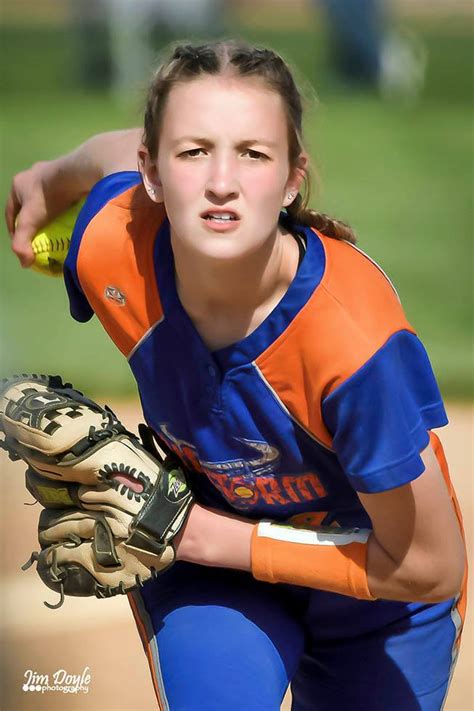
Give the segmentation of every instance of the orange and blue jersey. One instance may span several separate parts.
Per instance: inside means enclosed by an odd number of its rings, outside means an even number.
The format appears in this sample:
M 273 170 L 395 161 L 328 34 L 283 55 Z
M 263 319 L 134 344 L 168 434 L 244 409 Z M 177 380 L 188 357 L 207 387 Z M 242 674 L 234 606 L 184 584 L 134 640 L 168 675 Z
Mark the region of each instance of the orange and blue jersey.
M 150 201 L 142 187 L 139 173 L 125 172 L 107 177 L 94 187 L 78 219 L 65 266 L 65 279 L 73 318 L 86 322 L 95 313 L 114 342 L 127 359 L 137 383 L 145 419 L 165 445 L 175 451 L 192 472 L 190 483 L 198 502 L 256 519 L 290 520 L 295 526 L 315 525 L 372 527 L 356 492 L 377 493 L 404 485 L 422 474 L 424 467 L 420 455 L 431 439 L 449 487 L 450 483 L 441 445 L 431 430 L 447 424 L 446 412 L 425 349 L 407 320 L 394 287 L 380 268 L 359 249 L 345 242 L 331 239 L 308 227 L 290 224 L 287 214 L 280 217 L 286 228 L 303 236 L 307 249 L 296 275 L 279 304 L 251 334 L 238 342 L 210 353 L 182 305 L 177 294 L 169 224 L 164 208 Z M 329 611 L 333 623 L 344 609 L 344 633 L 356 635 L 408 615 L 421 615 L 425 623 L 439 613 L 439 606 L 378 601 L 370 603 L 315 590 L 321 610 Z M 450 611 L 451 601 L 442 610 Z
M 254 332 L 236 344 L 209 353 L 181 304 L 176 290 L 169 224 L 163 208 L 151 203 L 138 184 L 138 174 L 125 173 L 106 179 L 93 190 L 77 224 L 66 266 L 66 279 L 73 317 L 83 321 L 95 313 L 129 362 L 137 382 L 146 420 L 160 438 L 196 472 L 193 486 L 204 502 L 259 518 L 287 519 L 307 512 L 328 514 L 325 523 L 366 526 L 368 522 L 355 492 L 378 492 L 406 484 L 424 471 L 419 452 L 427 446 L 431 429 L 447 424 L 447 417 L 425 350 L 406 319 L 395 291 L 383 272 L 354 246 L 325 237 L 308 228 L 299 228 L 306 238 L 306 255 L 284 298 Z

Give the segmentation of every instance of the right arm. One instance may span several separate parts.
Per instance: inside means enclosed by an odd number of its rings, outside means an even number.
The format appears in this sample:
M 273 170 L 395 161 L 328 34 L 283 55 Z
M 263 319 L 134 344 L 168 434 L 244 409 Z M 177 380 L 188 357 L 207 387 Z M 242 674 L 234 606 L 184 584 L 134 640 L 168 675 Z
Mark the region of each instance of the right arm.
M 44 226 L 89 192 L 96 182 L 107 175 L 121 170 L 137 170 L 137 152 L 142 136 L 142 129 L 136 128 L 99 134 L 91 138 L 70 153 L 50 161 L 43 161 L 36 163 L 30 168 L 17 174 L 13 179 L 5 210 L 6 224 L 12 240 L 12 249 L 18 257 L 23 268 L 30 266 L 33 260 L 31 241 L 40 228 Z

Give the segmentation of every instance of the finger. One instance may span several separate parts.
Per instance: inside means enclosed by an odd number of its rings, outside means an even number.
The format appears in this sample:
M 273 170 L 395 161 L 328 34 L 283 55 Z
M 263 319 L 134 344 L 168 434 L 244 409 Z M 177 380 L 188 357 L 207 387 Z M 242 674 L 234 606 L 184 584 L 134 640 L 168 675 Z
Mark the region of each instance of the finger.
M 5 208 L 5 218 L 7 226 L 8 232 L 12 238 L 15 230 L 15 223 L 19 210 L 20 212 L 21 205 L 15 192 L 13 188 L 12 188 L 8 197 L 7 202 Z
M 13 234 L 12 241 L 12 250 L 17 256 L 23 268 L 24 267 L 30 267 L 34 260 L 34 256 L 31 242 L 35 235 L 35 228 L 31 223 L 27 222 L 21 221 L 21 211 L 20 216 L 17 221 L 16 227 Z

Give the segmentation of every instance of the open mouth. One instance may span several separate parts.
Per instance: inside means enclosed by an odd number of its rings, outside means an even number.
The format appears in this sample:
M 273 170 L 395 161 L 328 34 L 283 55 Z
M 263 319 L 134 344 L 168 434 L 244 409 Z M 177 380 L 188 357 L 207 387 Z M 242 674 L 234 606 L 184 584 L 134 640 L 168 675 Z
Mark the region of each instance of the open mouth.
M 232 212 L 217 212 L 209 211 L 202 214 L 201 217 L 206 220 L 221 224 L 238 221 L 240 219 L 236 213 Z

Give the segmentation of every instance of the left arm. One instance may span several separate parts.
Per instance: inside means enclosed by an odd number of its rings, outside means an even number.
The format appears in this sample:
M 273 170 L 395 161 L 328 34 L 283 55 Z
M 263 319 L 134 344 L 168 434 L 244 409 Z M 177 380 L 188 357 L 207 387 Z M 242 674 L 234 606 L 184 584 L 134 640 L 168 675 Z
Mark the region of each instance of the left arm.
M 423 474 L 409 484 L 386 492 L 375 494 L 359 494 L 360 500 L 372 520 L 373 534 L 368 541 L 368 558 L 367 563 L 368 585 L 374 597 L 407 601 L 439 602 L 455 596 L 460 590 L 464 570 L 465 554 L 460 527 L 448 490 L 432 447 L 428 446 L 421 455 L 425 468 Z
M 437 460 L 430 445 L 421 455 L 426 468 L 421 476 L 404 486 L 378 494 L 360 494 L 360 499 L 373 524 L 373 532 L 369 535 L 363 555 L 365 560 L 368 590 L 373 597 L 404 601 L 436 602 L 451 598 L 459 592 L 464 568 L 464 548 L 459 526 L 450 497 Z M 196 505 L 190 515 L 177 549 L 179 559 L 210 566 L 235 568 L 252 572 L 252 554 L 259 543 L 255 533 L 256 523 L 248 519 L 224 514 Z M 299 568 L 318 567 L 315 587 L 334 591 L 332 560 L 328 559 L 329 566 L 324 565 L 324 556 L 332 555 L 337 547 L 345 556 L 350 556 L 349 547 L 340 546 L 305 545 L 272 539 L 268 544 L 273 565 L 273 581 L 301 584 L 298 574 Z M 294 561 L 293 570 L 287 563 L 288 559 Z M 285 555 L 279 555 L 285 546 Z M 351 595 L 350 586 L 345 594 Z M 360 565 L 360 550 L 357 559 Z

